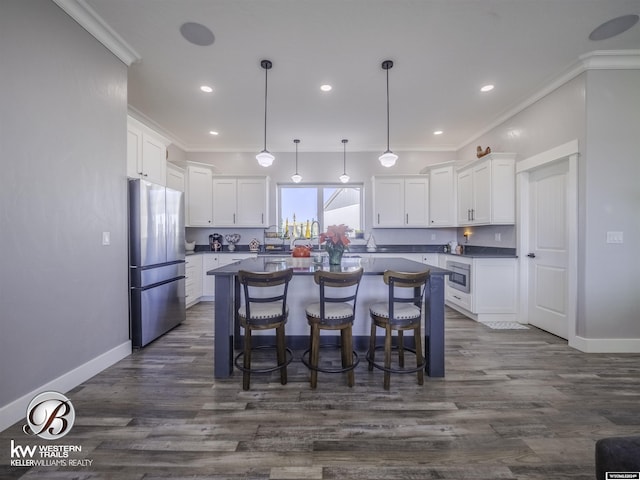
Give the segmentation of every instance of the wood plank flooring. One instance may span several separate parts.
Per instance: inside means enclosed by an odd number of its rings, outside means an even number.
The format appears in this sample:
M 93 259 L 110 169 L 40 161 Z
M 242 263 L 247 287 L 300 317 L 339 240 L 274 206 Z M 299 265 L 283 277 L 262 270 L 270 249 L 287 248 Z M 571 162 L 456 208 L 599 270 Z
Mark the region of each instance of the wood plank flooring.
M 640 430 L 640 355 L 584 354 L 569 348 L 564 341 L 532 327 L 528 330 L 493 330 L 448 310 L 446 320 L 446 378 L 425 378 L 425 386 L 417 386 L 415 375 L 391 375 L 391 391 L 383 391 L 381 371 L 368 372 L 364 359 L 356 370 L 356 385 L 349 390 L 344 375 L 320 373 L 317 391 L 310 390 L 307 369 L 296 359 L 289 367 L 289 384 L 280 386 L 278 373 L 252 377 L 252 390 L 243 392 L 240 374 L 223 381 L 213 380 L 213 303 L 201 303 L 188 310 L 186 322 L 148 347 L 137 352 L 68 393 L 76 412 L 76 424 L 68 435 L 49 444 L 82 445 L 82 453 L 73 457 L 93 460 L 90 467 L 9 467 L 10 441 L 22 445 L 47 444 L 21 433 L 22 421 L 0 434 L 0 479 L 274 479 L 367 479 L 371 480 L 444 479 L 594 479 L 594 441 L 605 436 L 638 434 Z M 325 359 L 334 352 L 321 353 Z

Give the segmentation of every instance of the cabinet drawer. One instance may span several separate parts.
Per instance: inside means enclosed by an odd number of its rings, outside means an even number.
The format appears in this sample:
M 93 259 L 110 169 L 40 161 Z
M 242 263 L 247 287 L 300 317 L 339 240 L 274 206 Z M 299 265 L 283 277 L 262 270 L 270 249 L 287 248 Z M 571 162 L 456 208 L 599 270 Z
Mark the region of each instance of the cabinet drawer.
M 445 297 L 447 301 L 467 310 L 472 312 L 472 306 L 471 295 L 449 287 L 447 285 L 446 289 L 446 293 Z

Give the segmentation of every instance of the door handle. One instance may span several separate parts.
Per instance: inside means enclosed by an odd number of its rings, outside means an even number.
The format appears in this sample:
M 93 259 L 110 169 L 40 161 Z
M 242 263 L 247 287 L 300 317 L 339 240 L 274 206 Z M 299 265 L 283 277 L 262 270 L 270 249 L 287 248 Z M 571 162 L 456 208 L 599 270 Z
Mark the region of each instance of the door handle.
M 526 255 L 528 256 L 526 257 L 532 258 L 536 258 L 536 257 L 535 253 L 530 253 Z

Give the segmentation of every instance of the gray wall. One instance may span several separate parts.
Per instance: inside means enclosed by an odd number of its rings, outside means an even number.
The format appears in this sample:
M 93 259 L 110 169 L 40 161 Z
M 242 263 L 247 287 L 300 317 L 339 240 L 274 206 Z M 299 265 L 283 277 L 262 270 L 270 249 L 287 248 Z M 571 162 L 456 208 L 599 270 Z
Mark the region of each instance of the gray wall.
M 580 186 L 586 194 L 582 230 L 584 234 L 584 275 L 578 307 L 586 338 L 640 338 L 640 293 L 638 249 L 636 243 L 640 235 L 640 70 L 594 70 L 587 72 L 586 91 L 586 144 L 585 173 Z M 623 231 L 624 244 L 606 244 L 606 231 Z
M 0 92 L 2 171 L 0 175 L 0 283 L 0 408 L 128 340 L 126 193 L 126 148 L 127 68 L 50 0 L 3 0 L 0 5 L 1 85 Z M 111 231 L 111 246 L 101 246 L 102 231 Z
M 578 264 L 577 335 L 587 338 L 640 338 L 640 284 L 637 280 L 638 262 L 635 240 L 640 234 L 640 152 L 640 70 L 589 70 L 528 107 L 459 151 L 459 158 L 472 158 L 477 145 L 491 146 L 492 150 L 516 152 L 518 161 L 578 138 L 580 154 L 578 164 Z M 621 245 L 606 244 L 606 231 L 623 231 L 625 243 Z

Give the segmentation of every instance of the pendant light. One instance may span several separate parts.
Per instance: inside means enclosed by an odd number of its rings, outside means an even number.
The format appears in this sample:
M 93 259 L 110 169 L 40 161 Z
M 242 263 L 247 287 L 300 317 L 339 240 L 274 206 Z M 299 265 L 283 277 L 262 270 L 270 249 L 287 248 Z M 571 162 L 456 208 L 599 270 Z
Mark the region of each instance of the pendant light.
M 291 176 L 291 180 L 295 183 L 300 183 L 302 179 L 302 177 L 298 172 L 298 144 L 300 143 L 300 139 L 294 139 L 293 141 L 295 145 L 295 174 Z
M 398 156 L 391 151 L 389 147 L 389 80 L 389 71 L 393 66 L 393 61 L 389 60 L 383 61 L 381 66 L 386 72 L 386 87 L 387 109 L 387 149 L 379 158 L 380 163 L 385 167 L 390 167 L 395 165 Z
M 347 175 L 346 170 L 346 143 L 349 141 L 346 139 L 342 139 L 343 147 L 343 173 L 339 178 L 339 180 L 343 183 L 348 183 L 350 179 L 349 175 Z
M 265 106 L 264 110 L 265 114 L 264 115 L 264 149 L 260 153 L 255 156 L 259 164 L 264 167 L 269 167 L 273 162 L 275 157 L 267 150 L 266 145 L 267 119 L 267 78 L 268 70 L 272 68 L 272 62 L 268 60 L 262 60 L 260 65 L 265 71 L 265 95 L 264 102 Z

